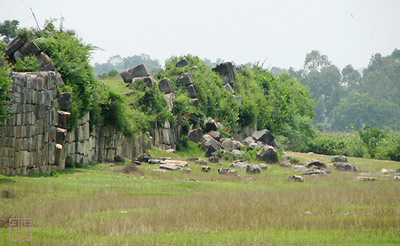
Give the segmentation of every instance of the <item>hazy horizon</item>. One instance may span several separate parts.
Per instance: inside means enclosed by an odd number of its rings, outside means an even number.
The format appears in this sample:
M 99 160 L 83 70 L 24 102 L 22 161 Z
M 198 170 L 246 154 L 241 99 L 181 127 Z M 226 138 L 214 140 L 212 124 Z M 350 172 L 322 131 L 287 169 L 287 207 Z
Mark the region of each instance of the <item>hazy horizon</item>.
M 282 1 L 272 0 L 264 1 L 250 0 L 245 3 L 236 0 L 206 1 L 199 2 L 178 0 L 166 1 L 151 0 L 147 1 L 132 1 L 125 3 L 119 0 L 111 2 L 64 0 L 56 1 L 17 0 L 2 3 L 0 22 L 15 19 L 20 21 L 20 27 L 36 27 L 29 8 L 32 7 L 41 28 L 46 19 L 65 17 L 65 28 L 74 29 L 84 41 L 102 49 L 93 53 L 92 63 L 103 63 L 113 55 L 129 56 L 147 54 L 163 63 L 168 57 L 190 54 L 214 61 L 218 58 L 240 64 L 265 60 L 265 66 L 288 68 L 293 67 L 297 69 L 301 68 L 306 54 L 313 50 L 318 50 L 329 57 L 334 64 L 341 68 L 351 63 L 356 68 L 366 67 L 372 55 L 379 53 L 387 56 L 396 48 L 400 48 L 400 34 L 395 28 L 400 21 L 397 11 L 400 7 L 400 2 L 392 0 L 380 1 L 343 0 L 337 1 Z

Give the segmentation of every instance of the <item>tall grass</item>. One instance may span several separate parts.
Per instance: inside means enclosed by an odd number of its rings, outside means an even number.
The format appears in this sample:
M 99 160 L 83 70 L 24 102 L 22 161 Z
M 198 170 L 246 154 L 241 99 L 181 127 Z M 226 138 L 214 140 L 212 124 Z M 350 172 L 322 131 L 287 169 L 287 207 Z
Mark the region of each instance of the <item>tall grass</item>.
M 0 189 L 11 188 L 16 189 L 16 197 L 11 199 L 0 198 L 0 217 L 27 217 L 33 219 L 33 240 L 30 245 L 234 245 L 342 245 L 393 244 L 400 243 L 399 235 L 400 231 L 400 209 L 399 184 L 387 177 L 376 175 L 380 181 L 371 183 L 361 183 L 353 180 L 357 174 L 334 172 L 326 177 L 306 177 L 306 183 L 293 183 L 286 181 L 292 170 L 270 165 L 267 171 L 252 176 L 252 180 L 226 175 L 218 175 L 217 170 L 220 166 L 209 163 L 212 169 L 211 173 L 203 173 L 197 165 L 191 164 L 192 173 L 169 172 L 163 173 L 150 171 L 158 166 L 146 165 L 139 166 L 145 175 L 129 175 L 114 171 L 122 166 L 111 167 L 101 164 L 84 169 L 71 169 L 67 172 L 61 172 L 55 177 L 0 177 Z M 374 160 L 370 166 L 365 159 L 353 159 L 360 169 L 381 168 L 395 168 L 400 163 Z M 1 245 L 8 245 L 8 227 L 0 230 Z M 180 154 L 170 154 L 153 148 L 152 154 L 180 158 Z M 296 156 L 302 163 L 312 157 L 306 154 L 288 153 Z M 228 166 L 229 162 L 223 161 L 223 168 Z M 245 174 L 245 170 L 238 170 L 240 174 Z

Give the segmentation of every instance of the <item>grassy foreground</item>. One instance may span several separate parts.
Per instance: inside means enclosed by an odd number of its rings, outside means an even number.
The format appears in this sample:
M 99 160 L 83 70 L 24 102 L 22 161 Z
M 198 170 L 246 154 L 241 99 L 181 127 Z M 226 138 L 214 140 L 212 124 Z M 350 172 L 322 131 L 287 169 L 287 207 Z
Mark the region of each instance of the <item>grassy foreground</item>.
M 282 168 L 277 165 L 269 165 L 268 169 L 260 174 L 252 175 L 252 180 L 230 176 L 219 175 L 216 169 L 222 167 L 211 163 L 212 173 L 202 173 L 198 164 L 190 163 L 192 173 L 170 172 L 163 173 L 151 171 L 158 165 L 141 165 L 142 174 L 129 175 L 119 172 L 122 166 L 112 167 L 106 164 L 97 164 L 84 169 L 69 169 L 47 177 L 9 177 L 0 175 L 0 189 L 15 190 L 15 198 L 0 198 L 0 222 L 12 217 L 33 218 L 32 241 L 11 243 L 8 239 L 8 223 L 0 223 L 0 240 L 0 245 L 182 245 L 400 245 L 400 182 L 393 181 L 393 175 L 384 176 L 376 172 L 373 176 L 378 178 L 378 182 L 358 182 L 353 179 L 358 175 L 354 173 L 333 172 L 328 177 L 305 177 L 305 183 L 292 183 L 285 180 L 290 174 L 295 173 L 292 169 Z M 348 162 L 356 164 L 359 169 L 378 171 L 382 168 L 400 169 L 400 162 L 395 162 L 350 158 Z M 313 159 L 329 162 L 329 156 L 294 153 L 287 153 L 303 162 Z M 153 148 L 152 153 L 158 156 L 169 156 L 182 159 L 188 156 L 167 153 Z M 230 162 L 223 162 L 222 168 L 228 166 Z M 238 170 L 240 174 L 245 174 L 244 170 Z

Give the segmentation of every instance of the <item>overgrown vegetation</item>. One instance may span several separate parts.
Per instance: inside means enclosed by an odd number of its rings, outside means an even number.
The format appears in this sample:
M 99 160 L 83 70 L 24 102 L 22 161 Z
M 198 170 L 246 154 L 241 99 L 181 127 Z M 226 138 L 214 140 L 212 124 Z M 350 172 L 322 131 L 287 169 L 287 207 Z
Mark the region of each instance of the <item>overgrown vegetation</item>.
M 300 146 L 296 146 L 295 151 L 310 152 L 329 155 L 344 155 L 354 157 L 375 158 L 379 159 L 400 161 L 400 133 L 392 130 L 382 130 L 375 128 L 365 127 L 363 130 L 341 133 L 318 133 L 313 139 L 304 142 L 304 144 Z
M 6 104 L 10 99 L 8 92 L 9 92 L 12 81 L 11 77 L 9 75 L 9 70 L 8 72 L 9 67 L 7 62 L 5 61 L 4 56 L 4 44 L 1 40 L 0 43 L 0 122 L 2 122 L 10 116 L 9 113 L 9 109 L 6 105 Z
M 39 65 L 35 57 L 36 56 L 27 56 L 22 60 L 18 58 L 17 57 L 15 65 L 13 67 L 13 71 L 18 72 L 33 72 L 38 71 L 39 67 Z

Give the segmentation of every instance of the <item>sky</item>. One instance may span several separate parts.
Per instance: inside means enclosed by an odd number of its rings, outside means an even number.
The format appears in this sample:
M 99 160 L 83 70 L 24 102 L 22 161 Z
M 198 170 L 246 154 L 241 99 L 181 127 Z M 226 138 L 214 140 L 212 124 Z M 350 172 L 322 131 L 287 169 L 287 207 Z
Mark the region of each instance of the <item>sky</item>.
M 92 64 L 107 62 L 108 58 L 115 55 L 128 56 L 147 54 L 163 63 L 168 57 L 190 54 L 214 61 L 218 58 L 238 64 L 244 64 L 248 62 L 265 62 L 265 67 L 302 68 L 305 55 L 313 50 L 318 50 L 340 68 L 352 63 L 354 68 L 366 67 L 372 55 L 379 53 L 389 55 L 395 48 L 400 49 L 400 34 L 398 27 L 400 20 L 400 1 L 396 0 L 248 0 L 135 0 L 127 1 L 117 0 L 109 1 L 95 0 L 0 0 L 0 21 L 18 19 L 22 27 L 32 27 L 36 26 L 30 10 L 31 7 L 41 28 L 47 19 L 64 17 L 64 28 L 73 29 L 84 41 L 100 48 L 92 55 Z

